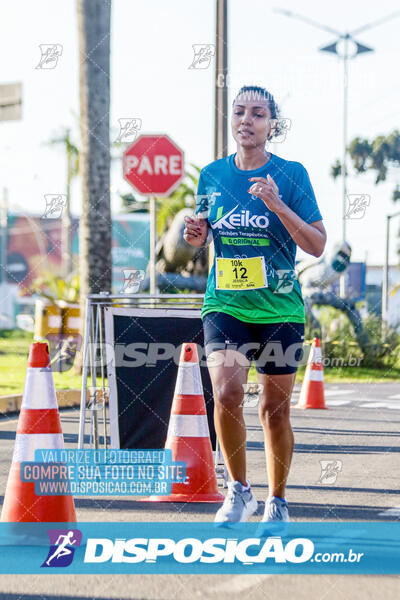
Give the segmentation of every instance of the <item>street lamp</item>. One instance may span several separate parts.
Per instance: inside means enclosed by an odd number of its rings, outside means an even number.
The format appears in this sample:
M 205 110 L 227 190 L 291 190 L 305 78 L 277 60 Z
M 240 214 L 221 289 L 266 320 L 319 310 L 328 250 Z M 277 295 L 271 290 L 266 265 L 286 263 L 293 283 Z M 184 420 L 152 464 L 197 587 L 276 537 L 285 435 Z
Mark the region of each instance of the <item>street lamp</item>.
M 342 179 L 342 240 L 346 243 L 346 215 L 347 193 L 347 140 L 348 108 L 348 61 L 355 58 L 360 54 L 364 54 L 368 52 L 373 52 L 373 49 L 360 43 L 355 40 L 354 36 L 366 31 L 387 21 L 399 15 L 400 11 L 397 11 L 387 16 L 362 26 L 350 32 L 340 32 L 327 25 L 321 24 L 305 16 L 282 9 L 275 9 L 275 12 L 281 13 L 288 17 L 303 21 L 310 25 L 333 34 L 338 37 L 335 41 L 319 49 L 319 51 L 335 54 L 343 61 L 343 141 L 341 171 Z M 340 279 L 340 297 L 345 298 L 345 274 Z

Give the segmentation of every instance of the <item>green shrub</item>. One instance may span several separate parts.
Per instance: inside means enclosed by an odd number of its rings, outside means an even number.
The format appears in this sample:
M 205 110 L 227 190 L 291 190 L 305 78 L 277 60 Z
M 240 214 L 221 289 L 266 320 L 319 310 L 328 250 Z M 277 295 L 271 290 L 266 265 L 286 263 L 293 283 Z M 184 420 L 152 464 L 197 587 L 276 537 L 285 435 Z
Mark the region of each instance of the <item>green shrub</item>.
M 389 369 L 400 366 L 400 336 L 393 327 L 383 326 L 381 320 L 377 315 L 370 313 L 363 321 L 363 325 L 368 335 L 368 341 L 362 349 L 357 340 L 352 324 L 344 313 L 332 307 L 324 306 L 314 310 L 321 325 L 321 337 L 323 357 L 327 359 L 327 363 L 338 366 L 343 365 L 356 365 L 367 368 Z M 307 318 L 306 329 L 306 339 L 310 340 L 316 334 Z

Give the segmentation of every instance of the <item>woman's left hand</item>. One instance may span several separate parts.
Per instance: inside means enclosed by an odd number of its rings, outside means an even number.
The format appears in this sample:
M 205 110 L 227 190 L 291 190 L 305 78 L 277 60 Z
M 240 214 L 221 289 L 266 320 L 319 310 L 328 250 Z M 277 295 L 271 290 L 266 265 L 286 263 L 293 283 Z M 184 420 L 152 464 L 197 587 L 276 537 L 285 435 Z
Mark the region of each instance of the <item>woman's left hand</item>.
M 279 189 L 271 176 L 267 174 L 267 178 L 257 177 L 250 178 L 249 181 L 255 182 L 247 192 L 261 199 L 266 205 L 269 210 L 276 213 L 286 206 L 279 196 Z

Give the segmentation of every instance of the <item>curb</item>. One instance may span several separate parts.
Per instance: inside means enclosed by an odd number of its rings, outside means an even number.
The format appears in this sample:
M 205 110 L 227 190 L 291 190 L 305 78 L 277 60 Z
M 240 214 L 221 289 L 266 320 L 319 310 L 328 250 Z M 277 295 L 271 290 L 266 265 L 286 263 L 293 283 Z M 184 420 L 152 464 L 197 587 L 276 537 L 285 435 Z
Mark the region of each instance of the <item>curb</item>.
M 81 394 L 81 390 L 56 390 L 56 395 L 59 408 L 74 407 L 80 406 Z M 22 402 L 22 394 L 15 395 L 1 396 L 0 399 L 0 414 L 18 413 Z

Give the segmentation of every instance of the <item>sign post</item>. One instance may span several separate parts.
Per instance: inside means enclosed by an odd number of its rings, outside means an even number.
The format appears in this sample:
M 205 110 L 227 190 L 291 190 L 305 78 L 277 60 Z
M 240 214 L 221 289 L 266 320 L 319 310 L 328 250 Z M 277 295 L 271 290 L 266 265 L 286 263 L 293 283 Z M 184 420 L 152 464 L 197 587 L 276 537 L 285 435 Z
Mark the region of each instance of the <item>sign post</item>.
M 151 296 L 159 292 L 156 284 L 156 245 L 157 241 L 156 222 L 156 201 L 154 196 L 152 195 L 149 200 L 150 220 L 150 245 L 149 268 L 150 292 Z
M 150 212 L 150 261 L 149 265 L 150 293 L 156 294 L 156 202 L 155 197 L 168 197 L 178 187 L 184 176 L 184 152 L 166 135 L 162 133 L 157 135 L 142 135 L 123 153 L 123 176 L 131 184 L 133 188 L 141 194 L 149 196 Z

